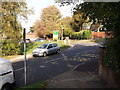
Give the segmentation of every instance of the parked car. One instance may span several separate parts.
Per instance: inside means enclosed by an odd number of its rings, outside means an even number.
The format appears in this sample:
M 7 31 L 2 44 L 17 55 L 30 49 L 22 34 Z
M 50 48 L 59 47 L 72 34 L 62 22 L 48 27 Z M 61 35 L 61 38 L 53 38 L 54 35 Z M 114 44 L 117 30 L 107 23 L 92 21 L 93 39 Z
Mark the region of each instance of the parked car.
M 2 58 L 0 58 L 0 90 L 11 90 L 12 86 L 15 85 L 15 81 L 14 76 L 13 68 L 9 60 Z
M 43 38 L 38 38 L 36 39 L 32 42 L 37 42 L 38 41 L 43 42 L 47 40 Z
M 30 39 L 26 39 L 26 43 L 30 43 L 32 41 Z
M 24 43 L 24 41 L 19 41 L 19 45 L 20 44 Z
M 26 43 L 30 43 L 32 41 L 30 39 L 26 39 Z M 19 41 L 19 45 L 20 44 L 24 43 L 24 41 Z
M 46 44 L 43 44 L 34 50 L 33 50 L 32 54 L 34 55 L 32 56 L 44 56 L 44 57 L 49 54 L 56 53 L 60 53 L 60 48 L 57 43 L 50 43 Z

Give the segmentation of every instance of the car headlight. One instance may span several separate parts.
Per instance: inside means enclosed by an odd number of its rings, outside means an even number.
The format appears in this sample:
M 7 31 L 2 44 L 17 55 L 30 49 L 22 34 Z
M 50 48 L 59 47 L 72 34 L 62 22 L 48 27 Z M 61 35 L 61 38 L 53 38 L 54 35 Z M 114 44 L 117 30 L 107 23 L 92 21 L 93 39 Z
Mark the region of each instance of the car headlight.
M 43 53 L 43 51 L 39 51 L 39 53 Z

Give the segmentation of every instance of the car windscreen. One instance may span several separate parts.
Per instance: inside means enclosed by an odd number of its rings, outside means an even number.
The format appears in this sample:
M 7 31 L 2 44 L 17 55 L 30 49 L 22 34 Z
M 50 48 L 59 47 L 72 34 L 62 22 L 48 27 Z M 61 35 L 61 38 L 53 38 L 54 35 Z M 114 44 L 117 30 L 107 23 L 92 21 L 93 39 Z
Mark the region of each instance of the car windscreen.
M 43 49 L 47 47 L 49 45 L 47 44 L 43 44 L 37 48 L 42 48 Z

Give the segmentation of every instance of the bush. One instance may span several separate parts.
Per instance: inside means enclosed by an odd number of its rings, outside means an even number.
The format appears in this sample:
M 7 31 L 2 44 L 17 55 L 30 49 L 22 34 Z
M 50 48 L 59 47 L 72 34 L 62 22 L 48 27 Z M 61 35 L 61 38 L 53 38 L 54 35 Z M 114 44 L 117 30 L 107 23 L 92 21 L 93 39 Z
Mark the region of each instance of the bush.
M 82 32 L 75 32 L 71 35 L 72 39 L 82 39 Z
M 14 40 L 7 39 L 3 39 L 2 42 L 2 55 L 5 56 L 18 54 L 19 50 L 19 44 L 17 40 L 13 39 Z
M 79 32 L 74 32 L 71 36 L 72 39 L 88 39 L 92 38 L 92 32 L 89 30 L 83 30 Z
M 92 37 L 92 32 L 89 30 L 84 30 L 83 34 L 83 38 L 86 39 L 91 39 Z
M 21 55 L 25 54 L 24 53 L 24 43 L 21 43 L 20 45 L 20 49 L 18 54 Z M 26 46 L 26 52 L 32 48 L 33 48 L 33 42 L 29 42 L 31 43 L 27 43 Z
M 104 65 L 109 68 L 116 72 L 120 72 L 120 62 L 119 57 L 120 59 L 119 55 L 120 49 L 119 44 L 120 46 L 120 37 L 112 37 L 114 38 L 107 39 L 106 42 L 106 47 L 107 45 L 106 50 L 106 56 L 104 61 Z

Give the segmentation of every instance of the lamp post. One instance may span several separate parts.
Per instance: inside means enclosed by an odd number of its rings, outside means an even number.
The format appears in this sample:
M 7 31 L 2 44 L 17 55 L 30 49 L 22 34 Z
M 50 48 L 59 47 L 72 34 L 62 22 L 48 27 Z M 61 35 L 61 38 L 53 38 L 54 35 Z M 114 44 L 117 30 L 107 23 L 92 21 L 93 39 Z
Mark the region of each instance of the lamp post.
M 62 27 L 62 41 L 63 39 L 64 27 Z

